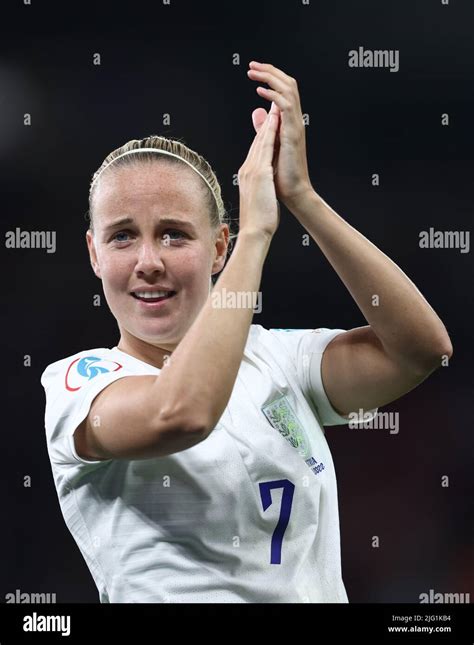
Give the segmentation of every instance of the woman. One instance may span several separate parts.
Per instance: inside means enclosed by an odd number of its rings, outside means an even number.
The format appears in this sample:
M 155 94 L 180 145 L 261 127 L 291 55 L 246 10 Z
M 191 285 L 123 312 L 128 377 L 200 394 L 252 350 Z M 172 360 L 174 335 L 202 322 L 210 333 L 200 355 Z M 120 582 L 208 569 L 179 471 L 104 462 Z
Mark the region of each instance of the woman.
M 453 350 L 444 325 L 413 284 L 391 260 L 339 216 L 315 193 L 308 176 L 303 123 L 296 81 L 270 64 L 250 63 L 249 77 L 270 85 L 257 91 L 273 103 L 269 115 L 262 107 L 252 113 L 256 135 L 239 173 L 240 230 L 233 254 L 225 265 L 230 236 L 217 179 L 205 159 L 179 142 L 159 137 L 131 141 L 110 154 L 93 177 L 90 194 L 90 227 L 86 235 L 91 263 L 121 332 L 118 346 L 85 350 L 49 365 L 41 377 L 47 399 L 45 424 L 52 469 L 64 518 L 90 569 L 103 602 L 348 602 L 341 574 L 336 475 L 322 426 L 347 423 L 350 414 L 365 409 L 371 419 L 379 406 L 395 400 L 424 380 Z M 282 201 L 315 240 L 349 290 L 369 324 L 355 329 L 268 330 L 252 323 L 252 303 L 238 307 L 218 306 L 214 294 L 258 293 L 264 261 L 279 223 L 278 198 Z M 222 272 L 212 291 L 211 276 Z

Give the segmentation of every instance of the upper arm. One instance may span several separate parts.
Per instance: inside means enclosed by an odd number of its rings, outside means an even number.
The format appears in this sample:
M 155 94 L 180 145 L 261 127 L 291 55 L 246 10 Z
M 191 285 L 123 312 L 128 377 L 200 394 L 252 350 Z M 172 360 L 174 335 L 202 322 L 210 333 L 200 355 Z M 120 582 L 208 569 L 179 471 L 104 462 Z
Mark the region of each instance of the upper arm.
M 190 447 L 201 440 L 201 429 L 189 422 L 178 419 L 165 419 L 159 414 L 152 411 L 160 409 L 158 377 L 150 375 L 124 377 L 113 382 L 102 389 L 92 402 L 87 417 L 79 424 L 74 433 L 75 448 L 79 456 L 85 459 L 143 459 L 171 454 Z
M 326 394 L 333 407 L 339 414 L 344 415 L 361 410 L 371 410 L 387 404 L 399 398 L 427 378 L 429 371 L 416 372 L 397 362 L 387 355 L 381 343 L 370 326 L 353 329 L 338 335 L 328 344 L 322 356 L 321 375 Z

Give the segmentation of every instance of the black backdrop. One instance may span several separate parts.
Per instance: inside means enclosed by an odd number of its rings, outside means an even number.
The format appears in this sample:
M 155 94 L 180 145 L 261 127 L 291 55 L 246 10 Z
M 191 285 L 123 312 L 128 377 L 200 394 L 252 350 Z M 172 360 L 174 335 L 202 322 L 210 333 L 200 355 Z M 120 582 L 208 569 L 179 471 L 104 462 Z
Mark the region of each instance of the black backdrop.
M 171 0 L 170 6 L 157 2 L 24 2 L 2 3 L 0 51 L 0 171 L 3 230 L 56 231 L 56 252 L 2 247 L 5 285 L 2 312 L 6 361 L 2 461 L 3 465 L 0 600 L 14 591 L 56 593 L 57 602 L 98 602 L 95 586 L 80 553 L 62 519 L 51 474 L 44 436 L 44 393 L 38 379 L 47 364 L 86 348 L 114 346 L 118 340 L 116 324 L 105 303 L 95 308 L 92 298 L 103 291 L 90 266 L 85 241 L 87 199 L 89 180 L 107 153 L 129 139 L 155 134 L 178 137 L 207 158 L 221 181 L 225 203 L 238 216 L 238 187 L 232 182 L 253 138 L 252 109 L 267 105 L 245 74 L 251 59 L 273 63 L 298 80 L 303 112 L 308 115 L 307 146 L 312 185 L 337 212 L 387 254 L 408 274 L 444 321 L 454 345 L 453 359 L 415 390 L 380 411 L 399 412 L 400 431 L 330 427 L 326 432 L 338 476 L 344 582 L 351 602 L 418 602 L 421 592 L 473 593 L 472 496 L 472 382 L 469 370 L 471 346 L 468 322 L 472 313 L 472 256 L 455 248 L 419 248 L 419 235 L 422 230 L 469 231 L 472 217 L 474 4 L 469 0 L 353 0 L 201 2 Z M 348 329 L 366 324 L 358 307 L 314 242 L 302 246 L 304 230 L 285 208 L 265 266 L 262 284 L 264 310 L 253 321 L 266 327 Z M 400 51 L 400 70 L 348 67 L 348 51 L 359 48 Z M 372 186 L 372 173 L 380 174 L 380 186 Z M 101 53 L 101 65 L 93 65 L 94 53 Z M 371 547 L 374 535 L 379 536 L 380 548 Z M 170 114 L 171 125 L 163 125 L 163 114 Z M 31 114 L 31 125 L 24 125 L 25 114 Z M 440 484 L 447 474 L 449 487 Z

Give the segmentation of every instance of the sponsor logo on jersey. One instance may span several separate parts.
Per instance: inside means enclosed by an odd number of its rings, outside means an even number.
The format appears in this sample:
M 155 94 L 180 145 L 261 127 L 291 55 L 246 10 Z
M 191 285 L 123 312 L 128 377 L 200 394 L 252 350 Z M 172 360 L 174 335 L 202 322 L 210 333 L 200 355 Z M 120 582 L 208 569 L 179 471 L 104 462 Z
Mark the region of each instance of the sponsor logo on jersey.
M 122 365 L 114 361 L 92 356 L 85 356 L 87 357 L 78 358 L 71 362 L 66 372 L 65 379 L 65 386 L 67 390 L 73 392 L 79 390 L 85 384 L 97 376 L 101 374 L 117 371 L 122 368 Z

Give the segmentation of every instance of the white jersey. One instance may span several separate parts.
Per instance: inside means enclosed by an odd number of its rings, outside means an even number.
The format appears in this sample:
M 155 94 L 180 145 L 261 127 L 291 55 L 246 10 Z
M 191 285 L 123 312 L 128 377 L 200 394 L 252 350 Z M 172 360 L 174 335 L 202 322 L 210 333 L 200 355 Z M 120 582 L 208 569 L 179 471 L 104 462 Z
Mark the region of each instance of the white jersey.
M 86 460 L 77 455 L 72 433 L 88 414 L 92 401 L 109 383 L 126 376 L 160 374 L 160 370 L 113 347 L 86 350 L 48 365 L 40 380 L 46 391 L 45 425 L 48 451 L 60 505 L 66 523 L 84 557 L 97 586 L 101 602 L 159 603 L 163 602 L 346 603 L 348 599 L 342 579 L 336 473 L 322 426 L 349 423 L 332 408 L 323 388 L 320 369 L 322 354 L 328 343 L 344 329 L 268 330 L 259 325 L 251 325 L 242 361 L 228 406 L 211 434 L 199 444 L 169 456 L 137 460 Z

